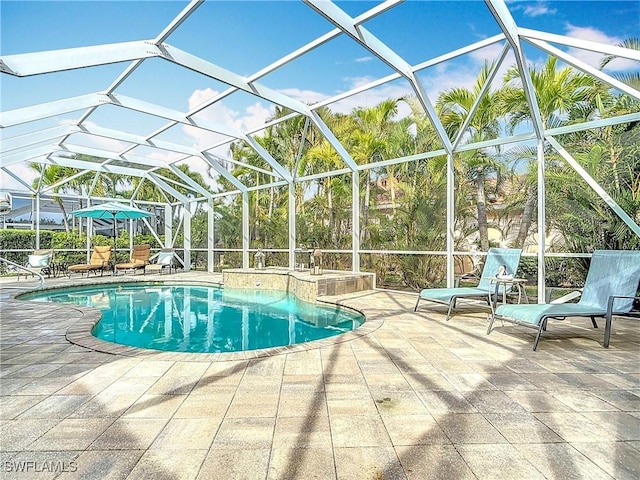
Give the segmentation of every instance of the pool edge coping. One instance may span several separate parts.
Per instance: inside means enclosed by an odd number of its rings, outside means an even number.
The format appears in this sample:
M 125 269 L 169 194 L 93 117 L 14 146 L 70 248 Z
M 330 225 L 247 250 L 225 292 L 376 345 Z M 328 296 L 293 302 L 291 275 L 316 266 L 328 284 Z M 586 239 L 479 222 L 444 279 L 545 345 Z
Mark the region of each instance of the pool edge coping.
M 65 339 L 70 343 L 94 351 L 107 354 L 127 357 L 139 358 L 144 357 L 159 361 L 222 362 L 226 361 L 247 360 L 291 353 L 313 350 L 351 341 L 370 334 L 380 328 L 384 322 L 383 318 L 370 318 L 361 309 L 348 305 L 348 299 L 341 298 L 333 300 L 329 297 L 323 295 L 322 299 L 316 299 L 316 303 L 323 303 L 335 305 L 352 310 L 364 316 L 365 320 L 363 324 L 354 330 L 336 336 L 290 345 L 235 352 L 206 353 L 163 351 L 123 345 L 113 343 L 99 339 L 91 334 L 93 327 L 103 318 L 99 309 L 61 303 L 60 306 L 83 313 L 81 318 L 72 325 L 68 327 L 65 333 Z M 224 287 L 223 283 L 217 281 L 195 280 L 177 281 L 186 284 Z M 176 283 L 176 279 L 168 280 L 147 280 L 127 279 L 127 283 L 143 283 L 166 284 Z M 119 283 L 122 279 L 116 281 L 104 281 L 87 284 L 85 286 L 95 286 Z M 29 292 L 22 292 L 12 295 L 12 300 L 29 302 L 19 297 Z M 60 286 L 40 289 L 39 291 L 55 290 L 66 288 Z

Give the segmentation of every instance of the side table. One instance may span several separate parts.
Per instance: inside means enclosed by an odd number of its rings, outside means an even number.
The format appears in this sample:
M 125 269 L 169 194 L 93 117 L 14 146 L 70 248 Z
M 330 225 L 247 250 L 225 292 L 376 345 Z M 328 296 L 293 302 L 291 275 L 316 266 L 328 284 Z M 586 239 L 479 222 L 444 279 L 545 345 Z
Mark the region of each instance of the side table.
M 495 313 L 495 309 L 497 305 L 500 285 L 503 285 L 503 303 L 506 303 L 507 287 L 511 287 L 515 288 L 518 294 L 518 304 L 520 304 L 523 296 L 526 304 L 529 302 L 525 287 L 528 279 L 509 277 L 489 277 L 490 284 L 489 291 L 489 303 L 492 310 L 492 314 Z M 491 298 L 492 294 L 495 294 L 495 300 Z

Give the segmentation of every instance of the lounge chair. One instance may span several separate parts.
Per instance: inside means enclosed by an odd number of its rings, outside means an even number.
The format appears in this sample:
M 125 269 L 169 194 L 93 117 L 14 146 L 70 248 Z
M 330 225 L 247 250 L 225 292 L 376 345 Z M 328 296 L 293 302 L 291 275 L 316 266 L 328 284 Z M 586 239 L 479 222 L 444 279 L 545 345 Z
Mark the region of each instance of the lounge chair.
M 506 273 L 513 275 L 516 273 L 519 263 L 522 249 L 489 248 L 478 285 L 473 287 L 437 288 L 427 289 L 423 289 L 419 294 L 414 310 L 417 311 L 420 300 L 427 300 L 431 302 L 448 305 L 446 321 L 450 319 L 451 311 L 455 306 L 458 298 L 479 298 L 484 300 L 488 300 L 491 293 L 503 294 L 509 291 L 510 287 L 509 285 L 500 284 L 497 288 L 492 285 L 491 279 L 497 275 L 501 266 L 506 266 Z
M 36 275 L 46 275 L 50 276 L 52 273 L 52 268 L 54 253 L 53 249 L 42 249 L 40 250 L 34 250 L 33 253 L 28 256 L 28 261 L 25 266 L 30 273 L 28 273 L 24 270 L 20 269 L 18 271 L 18 276 L 17 280 L 19 281 L 22 274 L 25 278 L 29 275 L 33 276 Z
M 129 263 L 124 263 L 116 264 L 115 267 L 116 272 L 119 270 L 133 270 L 134 275 L 137 270 L 142 270 L 145 274 L 145 267 L 149 264 L 150 252 L 150 244 L 144 244 L 142 245 L 135 245 L 134 244 Z
M 597 328 L 596 317 L 604 317 L 606 322 L 603 345 L 606 349 L 609 345 L 612 316 L 626 314 L 631 311 L 634 299 L 638 299 L 637 291 L 640 280 L 640 251 L 598 250 L 593 253 L 585 284 L 578 303 L 555 303 L 531 305 L 502 305 L 497 308 L 489 323 L 487 334 L 491 333 L 494 321 L 497 319 L 537 329 L 538 330 L 532 350 L 536 350 L 543 330 L 546 330 L 548 319 L 562 320 L 568 317 L 590 317 L 594 328 Z
M 157 254 L 155 263 L 151 263 L 145 266 L 145 274 L 147 271 L 152 272 L 156 272 L 162 273 L 166 267 L 170 275 L 172 268 L 176 268 L 174 264 L 175 254 L 173 248 L 164 248 Z
M 68 273 L 87 273 L 87 277 L 90 271 L 96 273 L 99 271 L 103 274 L 106 267 L 108 269 L 111 251 L 111 246 L 95 246 L 88 264 L 82 264 L 72 265 L 68 267 Z

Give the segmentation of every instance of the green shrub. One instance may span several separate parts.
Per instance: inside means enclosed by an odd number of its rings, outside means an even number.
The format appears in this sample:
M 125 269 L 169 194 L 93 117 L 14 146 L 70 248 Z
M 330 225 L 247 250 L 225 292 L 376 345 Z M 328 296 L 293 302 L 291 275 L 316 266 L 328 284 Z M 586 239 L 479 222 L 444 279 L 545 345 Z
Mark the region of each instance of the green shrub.
M 21 265 L 27 264 L 28 256 L 36 247 L 36 234 L 35 230 L 19 230 L 5 229 L 0 231 L 0 248 L 3 252 L 2 256 L 8 260 Z M 40 249 L 44 249 L 53 248 L 53 239 L 55 232 L 44 230 L 40 230 Z M 25 250 L 20 252 L 7 252 L 7 250 Z
M 51 248 L 55 250 L 55 262 L 68 265 L 86 263 L 86 235 L 75 230 L 71 232 L 56 232 L 45 230 L 40 230 L 40 249 L 47 249 Z M 29 254 L 36 248 L 36 230 L 24 230 L 6 229 L 0 231 L 0 249 L 3 257 L 10 261 L 23 265 L 27 263 Z M 124 231 L 118 235 L 117 246 L 117 256 L 112 253 L 112 260 L 119 262 L 128 261 L 130 256 L 128 232 Z M 152 249 L 161 247 L 153 236 L 148 234 L 135 234 L 134 239 L 134 244 L 150 244 Z M 113 246 L 113 238 L 100 235 L 93 235 L 90 240 L 90 247 L 106 245 Z

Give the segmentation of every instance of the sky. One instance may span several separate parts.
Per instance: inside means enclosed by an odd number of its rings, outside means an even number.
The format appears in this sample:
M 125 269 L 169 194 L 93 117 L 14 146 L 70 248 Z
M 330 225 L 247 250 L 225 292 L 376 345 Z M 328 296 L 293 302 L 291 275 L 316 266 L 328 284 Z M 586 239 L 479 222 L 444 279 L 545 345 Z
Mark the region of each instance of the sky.
M 164 42 L 245 77 L 251 76 L 278 59 L 335 28 L 306 4 L 296 1 L 207 1 Z M 1 56 L 155 38 L 188 3 L 180 1 L 0 1 L 0 52 Z M 501 32 L 483 1 L 407 1 L 364 23 L 364 27 L 413 66 Z M 344 34 L 258 80 L 263 85 L 306 103 L 315 103 L 393 73 L 392 69 Z M 640 0 L 626 1 L 510 1 L 506 2 L 518 26 L 615 45 L 640 32 Z M 228 88 L 224 84 L 160 59 L 149 59 L 115 92 L 184 112 Z M 0 75 L 0 109 L 4 111 L 104 90 L 128 65 L 122 63 L 23 78 Z M 472 86 L 484 62 L 494 60 L 503 46 L 498 44 L 418 72 L 432 102 L 445 89 Z M 246 131 L 257 128 L 274 113 L 274 105 L 249 94 L 237 92 L 197 116 Z M 168 122 L 113 106 L 102 106 L 89 119 L 88 123 L 146 136 Z M 331 105 L 332 110 L 347 113 L 355 107 L 372 106 L 387 98 L 396 98 L 410 92 L 408 83 L 398 80 Z M 174 126 L 157 138 L 204 148 L 217 142 L 219 135 L 207 135 L 184 126 Z M 74 113 L 1 130 L 2 139 L 77 120 L 82 112 Z M 90 140 L 86 135 L 74 135 L 73 143 L 117 151 L 126 145 L 110 139 Z M 348 14 L 355 17 L 375 6 L 378 2 L 348 1 L 335 3 Z M 149 148 L 135 150 L 135 154 L 165 160 L 177 158 L 172 154 Z M 547 55 L 528 46 L 524 49 L 528 62 L 540 65 Z M 570 53 L 595 66 L 602 55 L 572 49 Z M 623 71 L 634 66 L 628 60 L 610 63 L 611 71 Z M 15 180 L 0 172 L 1 188 L 15 188 Z M 18 175 L 34 176 L 24 165 Z M 508 56 L 501 74 L 514 62 Z

